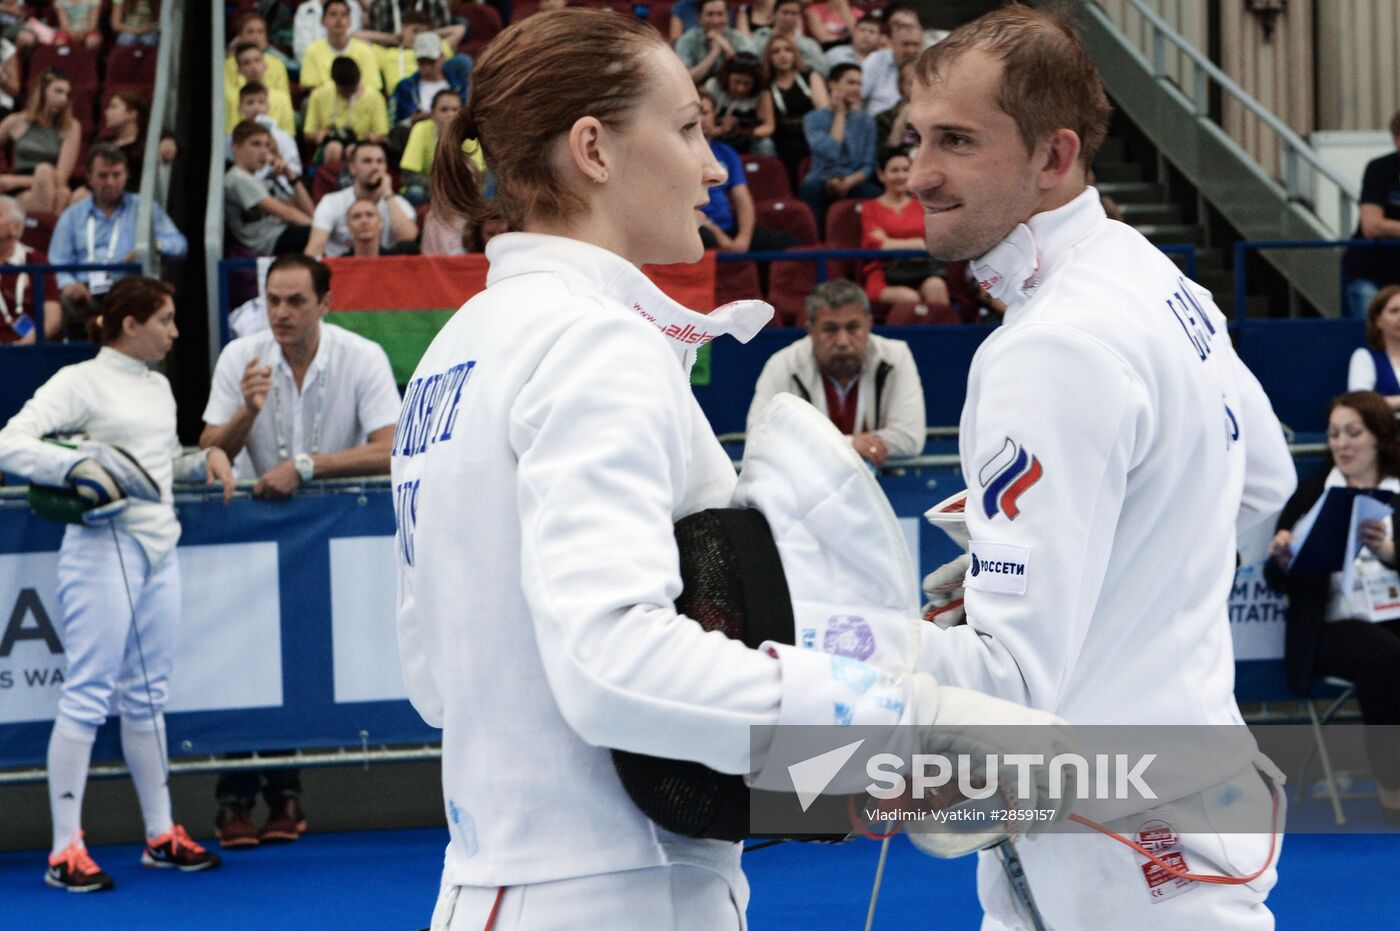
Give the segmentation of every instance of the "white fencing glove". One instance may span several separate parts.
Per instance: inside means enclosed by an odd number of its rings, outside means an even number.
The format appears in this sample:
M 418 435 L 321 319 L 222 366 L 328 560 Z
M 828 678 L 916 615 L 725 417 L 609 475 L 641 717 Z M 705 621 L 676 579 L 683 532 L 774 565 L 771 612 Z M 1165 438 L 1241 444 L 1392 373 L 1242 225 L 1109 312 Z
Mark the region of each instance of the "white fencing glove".
M 89 525 L 97 525 L 110 521 L 127 508 L 130 501 L 113 477 L 93 459 L 82 459 L 70 469 L 66 477 L 68 484 L 83 503 L 82 522 Z
M 928 600 L 924 610 L 924 618 L 942 628 L 951 628 L 965 621 L 964 598 L 964 580 L 970 564 L 970 555 L 964 554 L 926 575 L 921 586 Z
M 927 854 L 942 858 L 962 856 L 993 845 L 1011 836 L 1038 831 L 1066 820 L 1076 795 L 1074 767 L 1062 767 L 1066 777 L 1056 799 L 1050 796 L 1049 761 L 1061 754 L 1074 752 L 1076 746 L 1070 726 L 1057 716 L 964 688 L 938 685 L 932 676 L 918 672 L 911 677 L 915 724 L 922 726 L 916 751 L 941 756 L 956 764 L 963 753 L 976 762 L 995 755 L 999 761 L 1012 754 L 1038 754 L 1045 765 L 1018 766 L 1001 763 L 996 770 L 998 789 L 984 800 L 963 800 L 954 777 L 950 784 L 952 804 L 948 810 L 974 808 L 982 814 L 976 820 L 936 822 L 929 818 L 908 832 L 911 843 Z M 984 767 L 974 768 L 970 781 L 974 787 L 984 785 L 987 775 Z M 1031 775 L 1020 788 L 1030 797 L 1017 798 L 1017 776 L 1023 769 Z M 1032 815 L 1023 820 L 1013 814 L 994 819 L 992 812 L 1013 810 Z

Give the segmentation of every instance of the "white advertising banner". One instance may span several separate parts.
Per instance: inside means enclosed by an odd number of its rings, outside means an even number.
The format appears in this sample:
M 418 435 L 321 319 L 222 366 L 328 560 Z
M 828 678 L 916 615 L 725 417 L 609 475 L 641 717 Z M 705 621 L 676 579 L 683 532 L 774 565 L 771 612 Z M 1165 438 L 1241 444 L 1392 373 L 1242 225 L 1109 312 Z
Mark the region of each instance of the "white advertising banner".
M 407 695 L 400 666 L 395 623 L 396 605 L 394 536 L 338 537 L 330 541 L 332 638 L 334 678 L 334 698 L 337 703 L 405 699 Z
M 169 711 L 206 711 L 275 706 L 282 703 L 281 625 L 276 542 L 179 547 L 183 598 L 180 634 L 170 686 Z M 62 614 L 56 592 L 57 552 L 0 555 L 0 704 L 0 724 L 53 719 L 67 665 L 62 646 Z M 130 609 L 124 604 L 112 607 L 126 615 Z
M 1229 614 L 1236 661 L 1281 659 L 1284 654 L 1284 643 L 1286 600 L 1283 595 L 1273 592 L 1265 582 L 1262 562 L 1239 567 L 1237 571 L 1229 602 Z

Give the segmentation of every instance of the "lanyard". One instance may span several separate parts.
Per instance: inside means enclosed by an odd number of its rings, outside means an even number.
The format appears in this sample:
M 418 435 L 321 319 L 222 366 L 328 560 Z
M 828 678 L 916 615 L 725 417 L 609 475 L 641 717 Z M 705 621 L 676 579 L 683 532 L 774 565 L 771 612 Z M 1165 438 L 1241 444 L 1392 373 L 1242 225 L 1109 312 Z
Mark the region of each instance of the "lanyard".
M 88 262 L 97 263 L 95 241 L 96 217 L 90 213 L 86 224 Z M 107 251 L 106 262 L 112 263 L 117 247 L 119 228 L 116 213 L 111 217 L 112 229 Z M 122 210 L 121 205 L 118 205 L 117 214 Z
M 15 310 L 12 314 L 1 290 L 0 293 L 0 314 L 8 325 L 24 316 L 24 292 L 28 279 L 28 273 L 17 273 L 16 277 L 15 292 Z M 27 253 L 27 247 L 17 243 L 14 252 L 6 264 L 15 265 L 23 264 Z
M 328 378 L 325 367 L 321 366 L 317 373 L 316 400 L 312 422 L 310 441 L 307 453 L 314 454 L 319 453 Z M 281 378 L 279 373 L 273 384 L 272 392 L 274 433 L 278 451 L 278 462 L 291 458 L 289 447 L 283 424 L 281 392 Z

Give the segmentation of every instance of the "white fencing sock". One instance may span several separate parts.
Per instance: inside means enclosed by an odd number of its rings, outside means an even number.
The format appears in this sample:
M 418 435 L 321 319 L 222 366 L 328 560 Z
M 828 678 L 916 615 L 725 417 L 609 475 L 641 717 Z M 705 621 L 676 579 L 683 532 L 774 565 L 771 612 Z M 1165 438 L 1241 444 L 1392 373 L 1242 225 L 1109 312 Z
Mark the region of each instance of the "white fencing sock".
M 53 854 L 61 853 L 75 838 L 81 827 L 81 809 L 93 745 L 98 728 L 59 714 L 55 721 L 47 751 L 48 786 L 53 826 Z
M 121 738 L 122 752 L 134 784 L 145 824 L 147 840 L 154 840 L 170 831 L 173 824 L 166 768 L 166 736 L 163 715 L 159 713 L 153 718 L 139 718 L 121 717 Z

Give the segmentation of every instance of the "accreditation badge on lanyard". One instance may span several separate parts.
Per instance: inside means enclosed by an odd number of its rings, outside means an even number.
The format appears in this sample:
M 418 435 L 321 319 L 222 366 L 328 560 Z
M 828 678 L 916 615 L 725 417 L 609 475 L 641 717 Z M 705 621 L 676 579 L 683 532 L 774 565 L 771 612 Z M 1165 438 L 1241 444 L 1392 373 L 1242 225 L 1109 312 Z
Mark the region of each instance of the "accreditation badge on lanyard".
M 111 218 L 112 228 L 105 258 L 100 260 L 97 257 L 95 241 L 96 218 L 90 214 L 86 223 L 87 259 L 89 263 L 96 264 L 100 261 L 109 264 L 113 263 L 116 252 L 119 231 L 120 227 L 115 213 Z M 91 294 L 95 296 L 102 295 L 108 292 L 114 283 L 111 273 L 107 271 L 94 271 L 89 273 L 88 288 Z M 122 210 L 119 205 L 118 213 Z
M 1367 560 L 1364 565 L 1358 567 L 1357 578 L 1358 595 L 1368 614 L 1368 619 L 1374 623 L 1400 618 L 1400 573 L 1385 566 L 1377 560 Z

